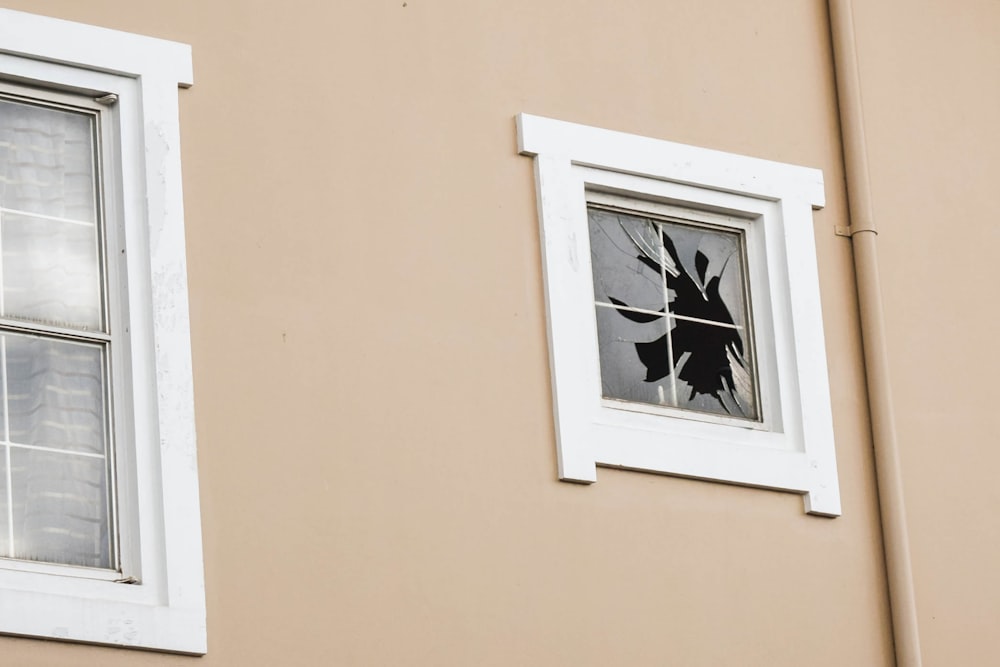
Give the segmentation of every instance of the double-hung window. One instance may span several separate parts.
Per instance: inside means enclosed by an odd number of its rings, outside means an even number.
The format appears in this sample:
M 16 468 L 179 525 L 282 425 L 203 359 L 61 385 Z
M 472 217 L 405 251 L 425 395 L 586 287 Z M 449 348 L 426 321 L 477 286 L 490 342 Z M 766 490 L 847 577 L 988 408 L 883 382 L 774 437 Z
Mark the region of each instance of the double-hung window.
M 200 654 L 207 651 L 179 146 L 178 86 L 191 85 L 191 53 L 187 45 L 0 9 L 0 633 Z
M 102 158 L 112 152 L 101 148 L 109 120 L 101 117 L 108 107 L 88 98 L 0 83 L 0 401 L 3 435 L 0 484 L 0 558 L 121 571 L 118 543 L 114 436 L 125 428 L 115 422 L 119 402 L 114 390 L 128 382 L 122 350 L 127 344 L 122 323 L 116 266 L 118 227 L 107 225 Z

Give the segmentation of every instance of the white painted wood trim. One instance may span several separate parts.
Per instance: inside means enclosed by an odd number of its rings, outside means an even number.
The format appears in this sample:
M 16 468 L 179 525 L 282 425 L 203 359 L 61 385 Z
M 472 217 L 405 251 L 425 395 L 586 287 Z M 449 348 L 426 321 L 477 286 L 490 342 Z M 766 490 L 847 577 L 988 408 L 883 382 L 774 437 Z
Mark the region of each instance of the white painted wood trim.
M 841 513 L 811 211 L 825 204 L 821 171 L 523 114 L 516 117 L 520 153 L 534 157 L 543 263 L 560 480 L 587 483 L 596 482 L 598 466 L 612 466 L 794 492 L 804 495 L 807 513 L 834 517 Z M 643 201 L 662 201 L 694 210 L 724 211 L 750 221 L 748 233 L 760 251 L 750 259 L 753 307 L 763 399 L 769 402 L 765 429 L 616 409 L 601 400 L 586 203 L 588 189 L 604 189 L 633 198 L 639 211 Z
M 192 84 L 191 48 L 183 44 L 13 11 L 0 9 L 0 74 L 77 89 L 116 93 L 120 134 L 121 187 L 126 244 L 134 432 L 134 479 L 126 480 L 133 490 L 118 501 L 134 503 L 139 525 L 139 584 L 125 584 L 78 576 L 76 568 L 49 567 L 45 572 L 0 567 L 0 633 L 196 654 L 206 653 L 205 603 L 186 270 L 177 87 Z
M 518 148 L 521 155 L 534 156 L 541 154 L 568 157 L 576 164 L 635 174 L 761 198 L 776 200 L 791 197 L 802 199 L 820 209 L 826 204 L 821 170 L 781 163 L 562 121 L 522 113 L 517 116 Z
M 130 77 L 154 76 L 173 81 L 175 86 L 188 87 L 193 84 L 192 49 L 186 44 L 6 9 L 0 9 L 0 52 L 97 71 Z

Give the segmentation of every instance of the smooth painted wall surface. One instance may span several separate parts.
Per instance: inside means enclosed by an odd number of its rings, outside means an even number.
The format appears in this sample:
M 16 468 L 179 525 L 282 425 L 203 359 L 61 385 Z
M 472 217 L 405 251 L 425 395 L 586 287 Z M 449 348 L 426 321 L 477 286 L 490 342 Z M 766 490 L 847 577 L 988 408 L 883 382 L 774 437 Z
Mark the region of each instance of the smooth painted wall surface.
M 848 223 L 826 6 L 821 0 L 626 2 L 404 0 L 325 3 L 6 0 L 11 8 L 186 42 L 194 48 L 195 85 L 180 97 L 210 649 L 203 659 L 0 637 L 0 653 L 10 665 L 666 665 L 892 665 L 892 652 L 849 241 L 832 230 Z M 557 482 L 532 160 L 516 155 L 513 115 L 520 111 L 823 169 L 828 201 L 815 223 L 844 515 L 835 520 L 806 516 L 798 496 L 603 468 L 592 487 Z M 876 0 L 856 9 L 883 257 L 926 664 L 981 664 L 1000 613 L 994 569 L 1000 535 L 987 513 L 994 503 L 989 396 L 993 318 L 981 287 L 995 281 L 991 192 L 1000 154 L 992 127 L 1000 101 L 995 85 L 997 5 L 983 0 L 954 7 L 927 0 L 917 12 L 897 0 Z M 947 25 L 934 47 L 922 37 Z
M 872 173 L 873 202 L 878 223 L 888 332 L 893 342 L 889 356 L 893 378 L 924 665 L 980 665 L 1000 662 L 994 631 L 1000 619 L 1000 527 L 994 514 L 1000 498 L 995 472 L 1000 466 L 996 401 L 1000 357 L 992 352 L 1000 329 L 992 293 L 1000 278 L 997 250 L 1000 246 L 1000 207 L 996 195 L 1000 169 L 1000 88 L 995 84 L 1000 70 L 1000 4 L 986 0 L 948 3 L 884 1 L 856 4 L 859 54 Z

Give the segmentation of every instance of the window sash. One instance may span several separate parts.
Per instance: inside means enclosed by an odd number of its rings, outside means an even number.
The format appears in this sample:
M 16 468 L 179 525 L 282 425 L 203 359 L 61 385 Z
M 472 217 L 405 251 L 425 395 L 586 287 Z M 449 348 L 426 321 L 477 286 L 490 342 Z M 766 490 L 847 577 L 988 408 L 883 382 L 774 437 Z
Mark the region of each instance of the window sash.
M 92 91 L 66 91 L 36 88 L 0 80 L 0 99 L 7 99 L 44 108 L 87 114 L 92 120 L 93 223 L 96 227 L 96 256 L 99 298 L 99 326 L 95 328 L 7 315 L 0 317 L 0 333 L 36 336 L 45 340 L 83 343 L 97 346 L 102 350 L 103 404 L 106 507 L 109 558 L 97 568 L 63 563 L 58 560 L 17 560 L 18 553 L 1 555 L 0 567 L 34 571 L 50 571 L 54 568 L 64 568 L 73 575 L 96 578 L 120 578 L 138 575 L 137 515 L 128 503 L 119 503 L 119 488 L 130 477 L 129 464 L 132 458 L 121 444 L 130 442 L 131 429 L 129 380 L 128 365 L 128 340 L 125 286 L 123 222 L 120 218 L 118 175 L 113 165 L 118 154 L 117 129 L 118 120 L 114 108 L 97 102 Z M 0 201 L 0 225 L 12 216 L 24 214 L 18 210 L 3 208 Z M 18 446 L 5 445 L 2 452 L 9 463 Z M 9 484 L 12 476 L 9 466 L 6 475 Z M 7 505 L 11 503 L 9 488 Z
M 760 421 L 755 346 L 750 309 L 749 278 L 744 229 L 724 224 L 714 224 L 642 210 L 642 202 L 634 199 L 630 208 L 596 204 L 592 192 L 586 207 L 590 237 L 603 398 L 610 400 L 677 409 L 691 413 Z M 729 254 L 715 263 L 703 250 L 715 257 L 710 247 L 712 237 L 728 239 Z M 716 314 L 708 319 L 678 312 L 682 304 Z M 717 272 L 722 291 L 716 304 L 710 299 L 712 276 Z M 700 278 L 688 263 L 696 262 L 695 250 L 705 261 Z M 698 337 L 717 331 L 723 333 L 709 336 L 721 345 L 698 344 Z M 664 247 L 663 238 L 670 239 L 671 252 Z M 660 266 L 657 276 L 649 271 L 653 265 Z

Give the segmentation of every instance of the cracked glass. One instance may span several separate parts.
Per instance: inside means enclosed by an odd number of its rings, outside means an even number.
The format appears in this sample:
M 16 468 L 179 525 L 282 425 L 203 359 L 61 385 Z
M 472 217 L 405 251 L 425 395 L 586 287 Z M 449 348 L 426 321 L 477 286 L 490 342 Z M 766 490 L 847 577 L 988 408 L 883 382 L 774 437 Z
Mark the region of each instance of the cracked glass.
M 591 205 L 588 211 L 602 389 L 604 398 L 758 421 L 760 414 L 747 290 L 745 239 L 742 230 L 648 215 Z

